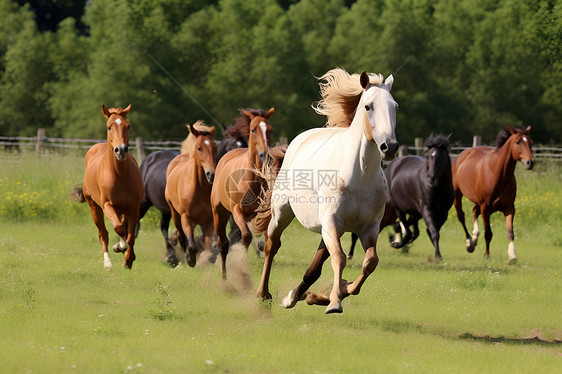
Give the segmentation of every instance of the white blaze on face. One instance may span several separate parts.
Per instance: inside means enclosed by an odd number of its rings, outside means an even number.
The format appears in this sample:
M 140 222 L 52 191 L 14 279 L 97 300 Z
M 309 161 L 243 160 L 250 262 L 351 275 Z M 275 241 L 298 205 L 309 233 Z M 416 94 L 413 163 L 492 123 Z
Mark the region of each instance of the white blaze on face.
M 526 137 L 524 137 L 522 138 L 524 142 L 528 142 L 528 141 Z
M 438 151 L 434 150 L 433 151 L 431 154 L 432 157 L 435 157 L 437 152 Z
M 260 123 L 260 127 L 262 131 L 265 143 L 267 144 L 267 124 L 263 121 L 261 122 Z
M 210 145 L 210 141 L 209 140 L 205 140 L 204 143 L 207 147 L 208 146 Z
M 121 125 L 121 121 L 122 122 L 120 118 L 117 118 L 115 121 L 115 122 L 117 125 Z

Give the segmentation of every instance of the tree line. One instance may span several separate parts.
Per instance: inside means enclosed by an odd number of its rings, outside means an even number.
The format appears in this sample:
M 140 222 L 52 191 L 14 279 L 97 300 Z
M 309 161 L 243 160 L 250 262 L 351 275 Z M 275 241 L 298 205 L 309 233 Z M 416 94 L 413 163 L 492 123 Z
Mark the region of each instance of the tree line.
M 122 107 L 132 104 L 130 116 L 132 135 L 150 139 L 180 139 L 186 136 L 185 124 L 201 119 L 211 126 L 231 125 L 241 107 L 277 109 L 271 121 L 275 137 L 294 137 L 305 129 L 322 126 L 326 120 L 312 111 L 311 104 L 319 99 L 318 77 L 337 65 L 357 74 L 363 70 L 395 76 L 393 95 L 401 106 L 397 116 L 397 138 L 403 143 L 413 143 L 414 137 L 452 133 L 451 141 L 468 144 L 474 134 L 482 135 L 485 143 L 492 143 L 498 131 L 511 125 L 517 127 L 532 125 L 532 139 L 543 144 L 562 143 L 562 2 L 552 0 L 159 0 L 26 1 L 0 0 L 0 135 L 35 136 L 38 127 L 44 127 L 51 136 L 101 138 L 106 134 L 101 106 Z

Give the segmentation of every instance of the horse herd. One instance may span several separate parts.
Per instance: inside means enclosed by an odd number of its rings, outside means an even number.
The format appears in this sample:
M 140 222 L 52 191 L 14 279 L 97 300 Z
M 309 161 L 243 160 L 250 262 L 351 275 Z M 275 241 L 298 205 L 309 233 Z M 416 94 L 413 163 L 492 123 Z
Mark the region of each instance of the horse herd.
M 392 224 L 396 233 L 392 246 L 398 249 L 410 243 L 419 235 L 418 221 L 423 218 L 435 250 L 435 259 L 440 260 L 439 232 L 453 203 L 466 235 L 466 249 L 473 253 L 479 234 L 477 219 L 481 213 L 484 223 L 487 258 L 491 239 L 490 214 L 500 210 L 505 216 L 509 242 L 508 253 L 510 262 L 517 260 L 513 240 L 513 222 L 516 185 L 514 170 L 517 161 L 522 161 L 528 170 L 534 166 L 529 128 L 503 130 L 498 135 L 495 148 L 483 146 L 466 149 L 451 162 L 449 155 L 449 136 L 430 136 L 425 143 L 425 156 L 404 156 L 395 159 L 399 146 L 395 133 L 397 103 L 391 93 L 394 78 L 371 73 L 351 74 L 338 67 L 320 77 L 321 100 L 313 106 L 314 111 L 327 117 L 326 126 L 302 132 L 287 146 L 271 147 L 271 118 L 276 110 L 241 109 L 235 125 L 225 130 L 218 146 L 213 137 L 216 128 L 198 124 L 190 125 L 190 133 L 180 151 L 160 151 L 151 153 L 139 168 L 134 158 L 128 153 L 129 123 L 126 118 L 131 108 L 101 108 L 106 118 L 107 142 L 94 145 L 86 154 L 84 183 L 73 190 L 74 199 L 88 203 L 98 230 L 106 269 L 112 266 L 108 253 L 108 233 L 104 224 L 104 213 L 121 239 L 113 248 L 125 255 L 125 266 L 131 268 L 135 258 L 134 247 L 139 221 L 152 205 L 162 213 L 160 226 L 166 243 L 168 263 L 173 267 L 179 263 L 168 232 L 169 221 L 173 219 L 188 266 L 196 266 L 197 248 L 193 233 L 196 226 L 202 226 L 206 258 L 213 263 L 218 255 L 212 249 L 213 235 L 217 233 L 222 277 L 227 278 L 227 258 L 230 242 L 241 240 L 247 249 L 254 235 L 265 234 L 264 265 L 256 296 L 265 300 L 271 299 L 269 280 L 273 258 L 281 246 L 281 234 L 295 218 L 305 227 L 322 235 L 315 255 L 300 284 L 281 301 L 284 307 L 291 308 L 300 300 L 327 306 L 326 313 L 342 313 L 342 298 L 359 293 L 362 285 L 378 265 L 376 246 L 380 229 Z M 353 243 L 348 255 L 351 259 L 355 242 L 359 239 L 365 251 L 361 274 L 354 282 L 341 278 L 347 260 L 339 239 L 346 232 L 353 233 Z M 329 293 L 313 293 L 307 290 L 320 276 L 323 263 L 330 257 L 334 276 L 333 287 Z M 463 195 L 473 202 L 474 228 L 471 235 L 467 230 L 462 205 Z M 225 233 L 230 218 L 230 237 Z M 382 161 L 390 162 L 385 171 L 382 166 Z

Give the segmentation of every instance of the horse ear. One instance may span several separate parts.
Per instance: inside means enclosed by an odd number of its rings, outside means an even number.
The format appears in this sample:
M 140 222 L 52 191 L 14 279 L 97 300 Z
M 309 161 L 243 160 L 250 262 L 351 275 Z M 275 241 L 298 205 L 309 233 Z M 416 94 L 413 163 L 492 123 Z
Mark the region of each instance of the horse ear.
M 131 108 L 132 104 L 129 104 L 126 108 L 121 111 L 120 115 L 125 116 L 123 117 L 127 116 L 127 115 Z
M 367 72 L 364 70 L 363 70 L 360 76 L 360 83 L 363 89 L 366 89 L 369 83 L 370 83 L 370 79 Z
M 530 125 L 526 127 L 525 132 L 528 133 L 530 132 L 531 128 L 531 126 Z
M 106 106 L 102 104 L 102 111 L 105 117 L 108 118 L 109 118 L 110 114 L 108 109 L 105 107 Z
M 394 80 L 394 78 L 392 74 L 388 76 L 385 81 L 384 84 L 388 87 L 389 91 L 391 91 Z
M 244 109 L 242 109 L 242 113 L 251 120 L 253 119 L 254 115 L 254 114 Z
M 447 140 L 449 140 L 449 142 L 452 135 L 452 133 L 449 133 L 447 136 Z
M 215 130 L 215 126 L 212 126 L 209 130 L 209 132 L 211 135 L 212 137 L 214 134 Z
M 269 120 L 274 113 L 275 112 L 275 108 L 273 107 L 271 108 L 270 108 L 264 117 Z
M 510 124 L 509 126 L 509 131 L 511 135 L 515 134 L 516 132 Z
M 189 124 L 190 130 L 191 133 L 196 137 L 198 137 L 200 134 L 198 130 L 191 124 Z

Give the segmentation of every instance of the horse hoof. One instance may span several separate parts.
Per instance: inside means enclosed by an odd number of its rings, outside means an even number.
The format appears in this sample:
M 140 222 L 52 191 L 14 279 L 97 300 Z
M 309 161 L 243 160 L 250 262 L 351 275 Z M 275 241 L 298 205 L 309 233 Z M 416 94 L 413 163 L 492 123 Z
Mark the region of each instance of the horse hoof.
M 508 261 L 508 265 L 513 265 L 517 263 L 518 259 L 516 257 L 514 258 L 510 258 Z
M 343 309 L 341 304 L 340 302 L 336 302 L 334 303 L 330 303 L 327 308 L 326 310 L 326 314 L 339 313 L 343 313 Z
M 177 257 L 173 256 L 169 256 L 167 259 L 167 263 L 172 267 L 177 267 L 179 263 Z
M 397 249 L 401 248 L 400 244 L 402 243 L 398 242 L 391 242 L 391 246 L 396 249 Z
M 291 290 L 287 296 L 283 298 L 283 299 L 281 303 L 282 307 L 286 308 L 287 309 L 293 308 L 297 303 L 299 301 L 293 296 L 294 294 L 294 290 Z
M 189 255 L 191 256 L 186 256 L 186 261 L 189 267 L 195 267 L 196 263 L 196 259 L 195 256 Z

